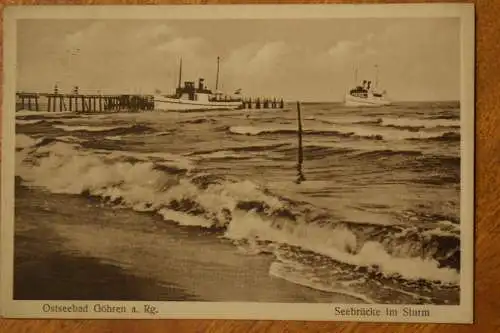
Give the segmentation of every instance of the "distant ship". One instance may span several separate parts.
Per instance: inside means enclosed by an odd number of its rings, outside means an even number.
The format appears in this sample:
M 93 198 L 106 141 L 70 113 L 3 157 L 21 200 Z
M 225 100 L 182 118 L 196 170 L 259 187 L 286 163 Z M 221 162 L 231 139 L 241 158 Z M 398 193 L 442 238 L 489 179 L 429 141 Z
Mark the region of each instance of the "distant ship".
M 181 111 L 204 110 L 229 110 L 238 109 L 243 107 L 243 101 L 241 97 L 230 96 L 218 91 L 219 69 L 219 64 L 220 58 L 217 56 L 217 72 L 215 92 L 213 92 L 205 86 L 204 79 L 199 77 L 198 86 L 197 88 L 194 81 L 185 81 L 183 86 L 181 85 L 182 75 L 182 58 L 180 61 L 178 86 L 174 94 L 169 95 L 155 94 L 154 99 L 155 109 L 162 111 Z M 233 94 L 239 95 L 241 90 L 239 89 Z
M 377 71 L 375 83 L 375 86 L 372 86 L 372 81 L 364 80 L 359 84 L 353 88 L 349 89 L 346 93 L 344 102 L 346 106 L 365 106 L 370 107 L 385 106 L 393 103 L 387 98 L 387 94 L 385 90 L 379 90 L 378 85 L 378 66 L 376 66 Z M 357 69 L 355 72 L 355 83 L 357 80 Z

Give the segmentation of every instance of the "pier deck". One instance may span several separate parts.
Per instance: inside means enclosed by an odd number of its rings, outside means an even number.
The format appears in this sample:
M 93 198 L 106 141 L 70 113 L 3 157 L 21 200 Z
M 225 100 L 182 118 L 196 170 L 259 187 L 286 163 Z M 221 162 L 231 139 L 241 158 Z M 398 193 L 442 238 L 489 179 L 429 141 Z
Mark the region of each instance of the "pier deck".
M 73 94 L 43 93 L 16 92 L 16 110 L 27 110 L 57 112 L 103 112 L 132 111 L 150 111 L 154 110 L 154 101 L 152 95 L 113 95 L 91 94 Z

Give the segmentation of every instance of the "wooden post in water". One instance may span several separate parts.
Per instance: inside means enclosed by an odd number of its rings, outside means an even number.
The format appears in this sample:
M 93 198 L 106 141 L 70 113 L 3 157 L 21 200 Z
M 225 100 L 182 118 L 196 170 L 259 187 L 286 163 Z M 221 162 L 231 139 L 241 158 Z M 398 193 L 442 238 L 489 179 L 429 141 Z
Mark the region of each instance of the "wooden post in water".
M 216 81 L 215 90 L 217 93 L 218 89 L 219 81 L 219 77 L 220 57 L 217 57 L 217 64 Z
M 297 129 L 298 137 L 298 150 L 297 171 L 297 178 L 295 182 L 299 184 L 306 179 L 305 178 L 302 171 L 303 157 L 302 135 L 302 126 L 301 113 L 300 102 L 297 102 L 297 119 L 298 131 Z

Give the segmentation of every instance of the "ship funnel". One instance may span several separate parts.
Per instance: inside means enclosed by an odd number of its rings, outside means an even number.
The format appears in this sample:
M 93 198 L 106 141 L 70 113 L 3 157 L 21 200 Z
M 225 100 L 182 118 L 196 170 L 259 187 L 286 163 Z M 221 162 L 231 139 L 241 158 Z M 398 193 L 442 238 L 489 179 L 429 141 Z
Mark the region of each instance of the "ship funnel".
M 201 90 L 199 91 L 204 90 L 204 78 L 199 78 L 199 82 L 198 89 Z

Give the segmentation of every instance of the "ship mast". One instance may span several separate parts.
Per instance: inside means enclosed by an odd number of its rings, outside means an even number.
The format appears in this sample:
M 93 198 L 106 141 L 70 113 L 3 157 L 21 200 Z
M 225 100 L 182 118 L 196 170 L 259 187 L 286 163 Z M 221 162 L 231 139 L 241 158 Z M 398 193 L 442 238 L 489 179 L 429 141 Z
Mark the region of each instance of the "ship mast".
M 218 91 L 219 75 L 219 69 L 220 57 L 217 57 L 217 67 L 216 80 L 215 89 L 217 93 Z
M 376 64 L 375 67 L 375 89 L 378 90 L 379 85 L 379 81 L 378 77 L 379 75 L 378 68 L 378 64 Z
M 182 58 L 180 58 L 179 72 L 178 83 L 178 88 L 181 88 L 182 74 Z

